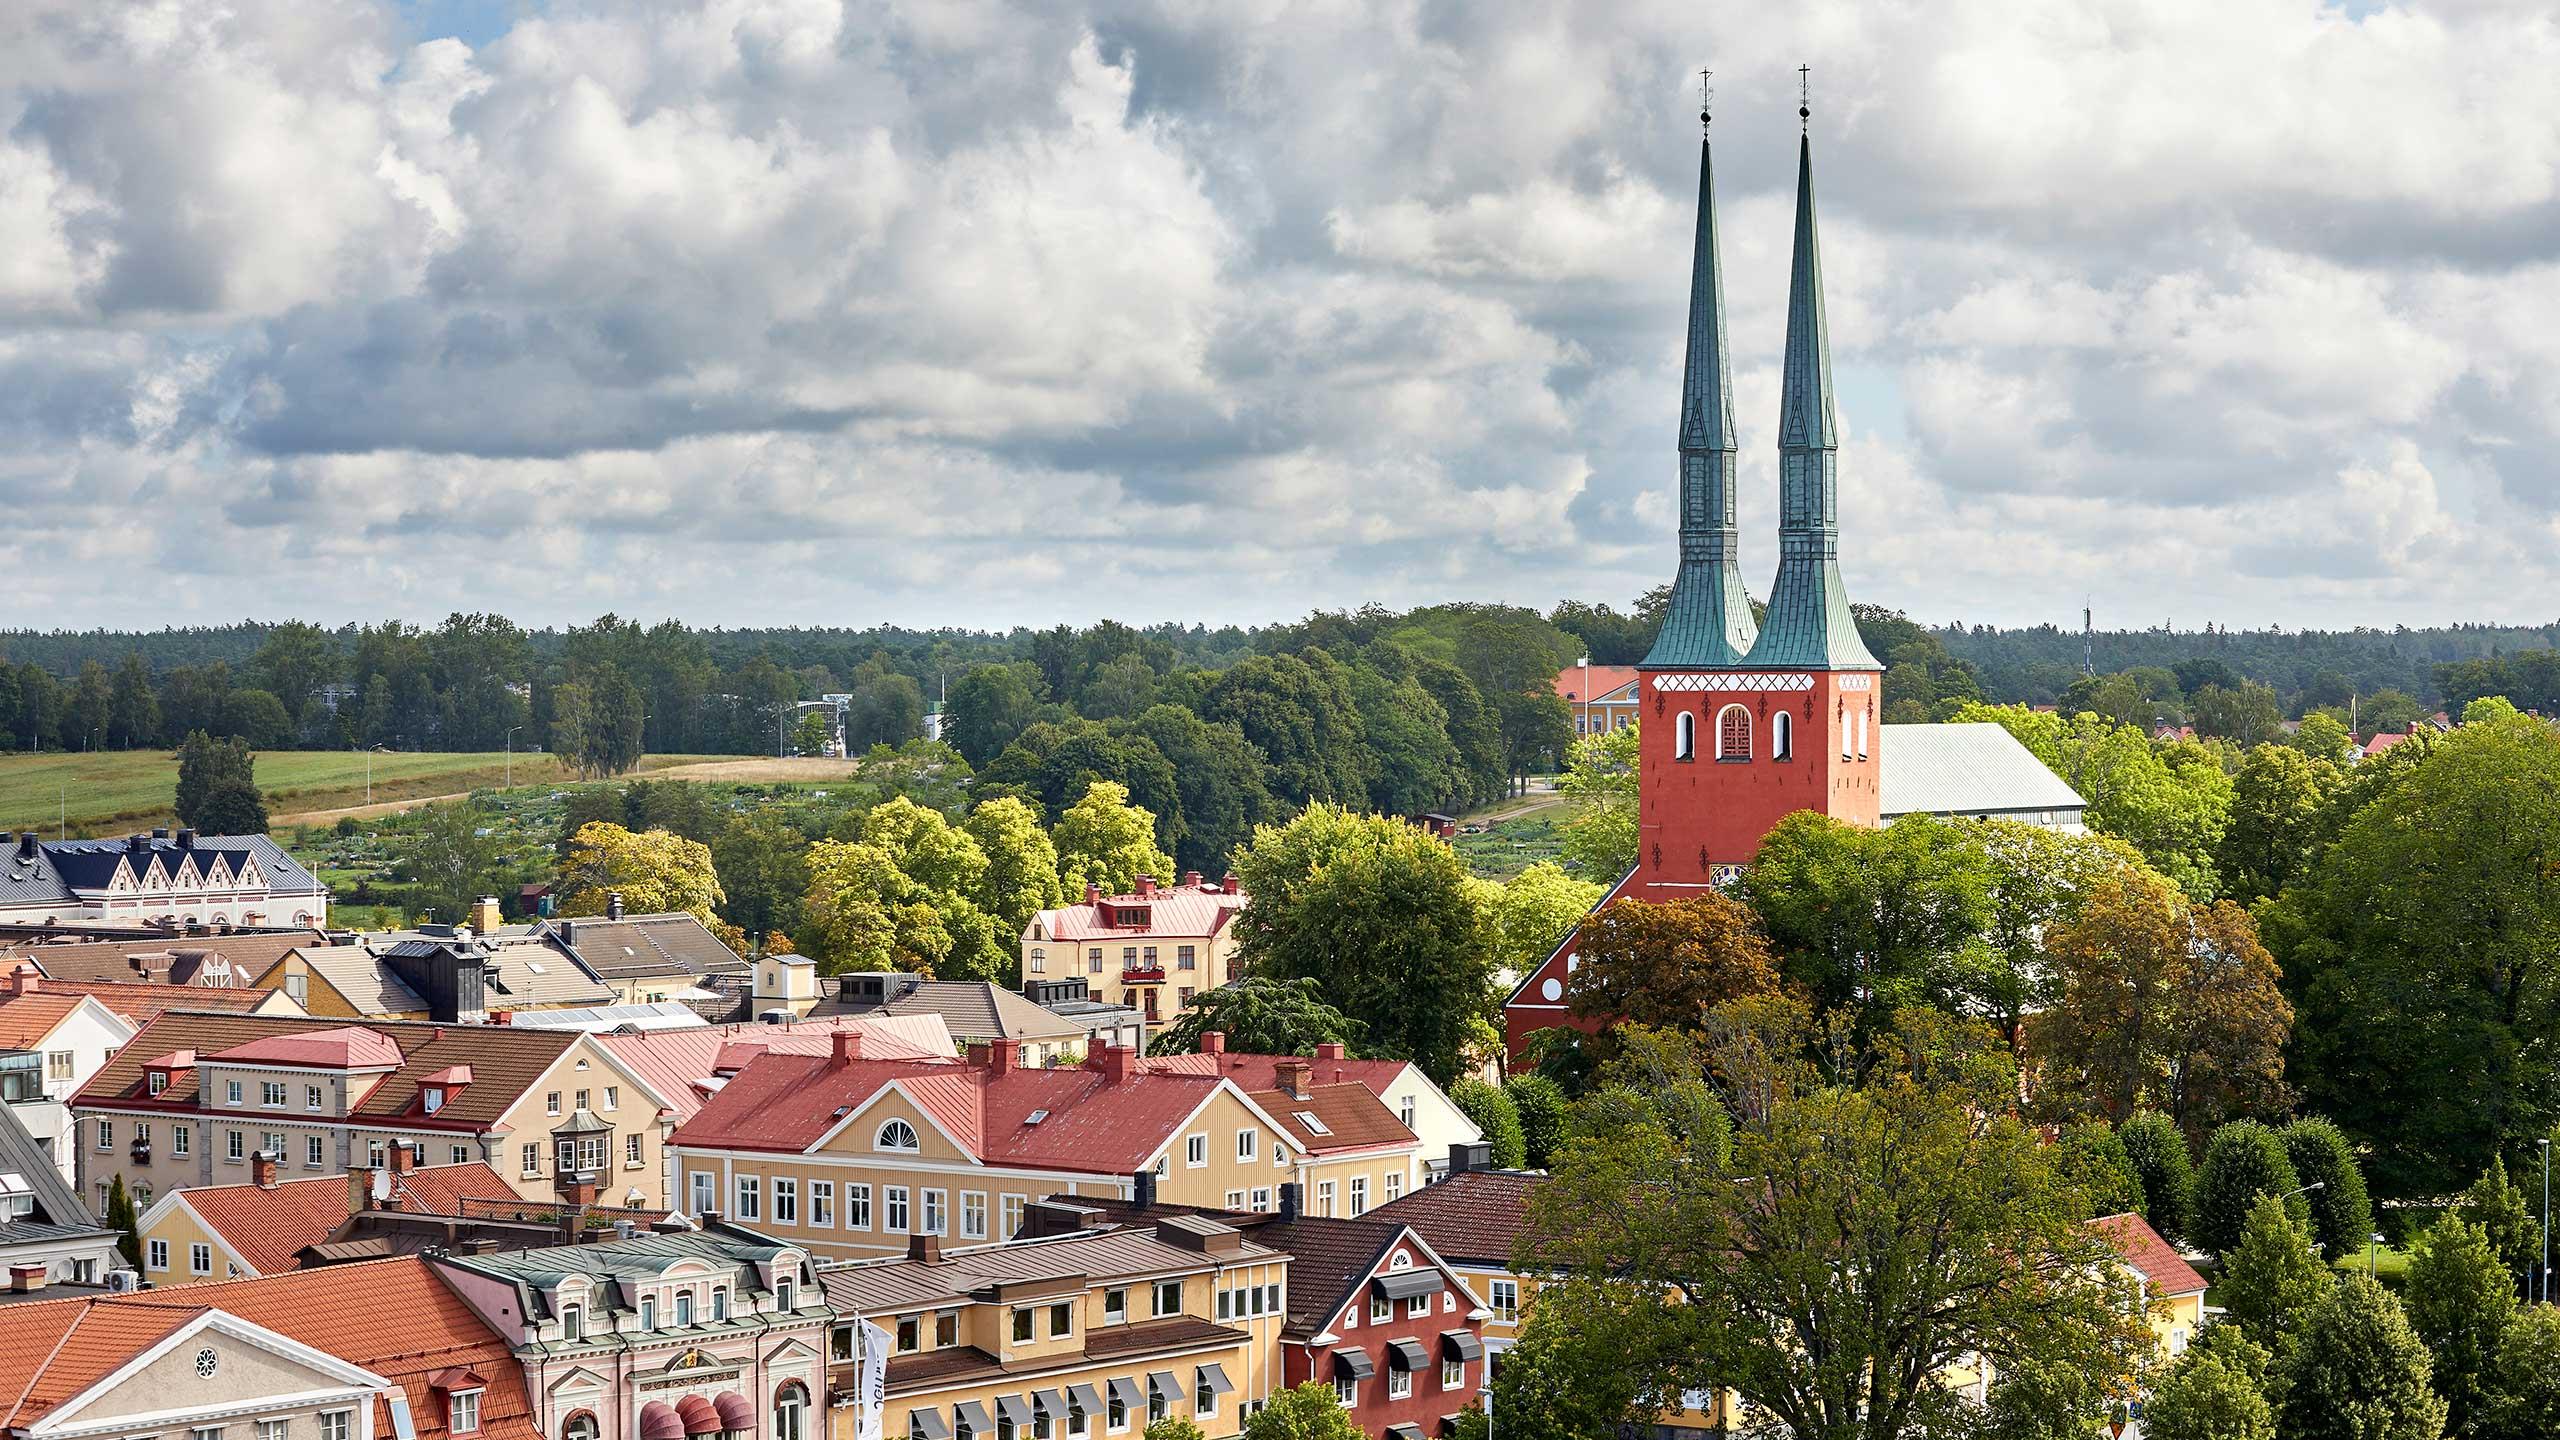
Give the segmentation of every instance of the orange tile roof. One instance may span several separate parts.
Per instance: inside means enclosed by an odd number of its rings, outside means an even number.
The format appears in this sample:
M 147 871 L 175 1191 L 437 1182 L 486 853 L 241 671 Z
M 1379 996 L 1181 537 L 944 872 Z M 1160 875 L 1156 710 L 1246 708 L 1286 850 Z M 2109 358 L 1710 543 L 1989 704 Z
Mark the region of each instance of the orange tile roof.
M 481 1440 L 539 1440 L 524 1379 L 505 1340 L 480 1319 L 422 1258 L 401 1258 L 201 1286 L 0 1307 L 0 1374 L 28 1376 L 19 1392 L 0 1396 L 0 1426 L 23 1427 L 207 1310 L 217 1310 L 310 1346 L 389 1379 L 405 1391 L 419 1440 L 449 1437 L 444 1405 L 429 1381 L 436 1373 L 458 1368 L 484 1376 Z M 387 1405 L 376 1403 L 374 1434 L 394 1433 Z
M 1555 693 L 1570 703 L 1596 701 L 1634 682 L 1640 673 L 1636 666 L 1588 666 L 1589 695 L 1581 694 L 1584 683 L 1584 668 L 1579 666 L 1568 667 L 1558 672 L 1554 684 Z
M 189 1188 L 176 1192 L 205 1225 L 259 1275 L 274 1275 L 297 1270 L 300 1249 L 325 1240 L 349 1215 L 349 1180 L 343 1175 L 282 1181 L 270 1188 L 251 1183 Z M 461 1213 L 463 1199 L 514 1199 L 516 1193 L 486 1163 L 420 1167 L 402 1176 L 398 1188 L 405 1206 L 418 1211 L 448 1215 Z
M 21 1050 L 36 1046 L 81 1003 L 82 996 L 41 993 L 11 997 L 0 1003 L 0 1049 Z
M 2200 1294 L 2207 1289 L 2206 1280 L 2137 1213 L 2129 1212 L 2094 1219 L 2090 1222 L 2146 1280 L 2162 1296 Z
M 1310 1086 L 1306 1098 L 1296 1098 L 1278 1088 L 1248 1092 L 1248 1099 L 1278 1120 L 1298 1148 L 1316 1156 L 1388 1147 L 1415 1145 L 1417 1138 L 1367 1087 L 1357 1083 Z M 1321 1133 L 1306 1124 L 1301 1115 L 1313 1115 L 1324 1128 Z

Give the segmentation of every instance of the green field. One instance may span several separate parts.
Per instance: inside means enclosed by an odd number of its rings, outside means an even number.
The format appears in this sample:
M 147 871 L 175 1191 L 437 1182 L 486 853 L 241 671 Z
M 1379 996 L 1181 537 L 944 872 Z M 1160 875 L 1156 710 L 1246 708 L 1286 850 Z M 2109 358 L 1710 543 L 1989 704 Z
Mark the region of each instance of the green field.
M 173 751 L 0 754 L 0 829 L 36 829 L 51 838 L 58 826 L 72 838 L 176 822 L 170 810 L 178 766 Z M 362 752 L 266 751 L 256 757 L 256 775 L 272 816 L 367 804 L 367 756 Z M 376 753 L 371 755 L 371 802 L 380 803 L 467 791 L 503 783 L 509 761 L 504 753 Z M 517 753 L 512 771 L 517 785 L 561 783 L 574 776 L 548 754 Z M 642 769 L 737 757 L 650 756 Z

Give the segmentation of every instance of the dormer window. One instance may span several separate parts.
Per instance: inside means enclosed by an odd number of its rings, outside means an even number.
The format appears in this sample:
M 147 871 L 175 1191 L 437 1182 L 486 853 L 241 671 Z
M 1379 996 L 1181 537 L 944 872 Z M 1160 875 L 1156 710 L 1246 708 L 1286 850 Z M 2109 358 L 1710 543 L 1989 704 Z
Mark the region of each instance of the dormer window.
M 441 1086 L 423 1089 L 423 1107 L 426 1114 L 433 1115 L 439 1112 L 446 1104 L 446 1090 Z
M 561 1313 L 562 1338 L 567 1341 L 575 1341 L 583 1339 L 583 1307 L 578 1305 L 564 1306 Z
M 156 1070 L 149 1072 L 147 1079 L 147 1090 L 150 1095 L 158 1096 L 168 1087 L 168 1072 Z

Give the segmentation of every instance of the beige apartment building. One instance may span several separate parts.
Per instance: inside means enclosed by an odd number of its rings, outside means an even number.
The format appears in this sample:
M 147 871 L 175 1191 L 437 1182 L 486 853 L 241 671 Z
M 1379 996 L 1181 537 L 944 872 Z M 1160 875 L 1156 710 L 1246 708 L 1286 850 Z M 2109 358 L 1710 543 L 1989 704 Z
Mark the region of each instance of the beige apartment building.
M 671 1143 L 682 1190 L 679 1208 L 716 1212 L 832 1259 L 903 1253 L 917 1234 L 969 1245 L 1017 1236 L 1027 1206 L 1045 1196 L 1139 1197 L 1214 1207 L 1273 1209 L 1281 1186 L 1295 1182 L 1344 1212 L 1381 1201 L 1414 1170 L 1417 1141 L 1367 1088 L 1353 1082 L 1250 1094 L 1222 1075 L 1177 1072 L 1118 1047 L 1098 1045 L 1082 1066 L 1025 1067 L 1014 1046 L 974 1046 L 964 1061 L 866 1059 L 860 1033 L 845 1033 L 825 1055 L 766 1054 L 751 1061 L 677 1131 Z
M 1232 921 L 1248 902 L 1233 876 L 1207 883 L 1197 871 L 1185 873 L 1177 885 L 1161 885 L 1152 877 L 1141 877 L 1134 893 L 1110 896 L 1089 885 L 1081 902 L 1038 912 L 1021 935 L 1021 973 L 1026 981 L 1082 975 L 1096 996 L 1141 1009 L 1151 1023 L 1179 1012 L 1197 992 L 1223 985 L 1236 977 Z
M 254 1154 L 271 1154 L 291 1177 L 342 1175 L 352 1167 L 383 1167 L 394 1146 L 405 1146 L 425 1165 L 485 1162 L 528 1199 L 550 1199 L 584 1186 L 587 1197 L 608 1205 L 663 1209 L 668 1103 L 645 1080 L 586 1033 L 524 1028 L 177 1012 L 151 1020 L 73 1099 L 82 1194 L 101 1199 L 120 1176 L 142 1210 L 173 1188 L 244 1183 Z

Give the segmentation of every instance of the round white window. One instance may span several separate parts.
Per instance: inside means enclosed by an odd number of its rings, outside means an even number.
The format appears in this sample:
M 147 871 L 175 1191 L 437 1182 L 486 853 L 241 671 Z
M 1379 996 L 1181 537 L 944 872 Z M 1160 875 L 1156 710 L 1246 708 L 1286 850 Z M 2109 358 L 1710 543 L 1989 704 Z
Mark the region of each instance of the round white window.
M 1541 989 L 1541 994 L 1546 1001 L 1552 1002 L 1560 999 L 1563 992 L 1563 986 L 1560 980 L 1552 977 L 1542 982 Z
M 211 1378 L 216 1374 L 219 1367 L 219 1357 L 213 1348 L 205 1348 L 198 1351 L 195 1360 L 195 1368 L 200 1378 Z

